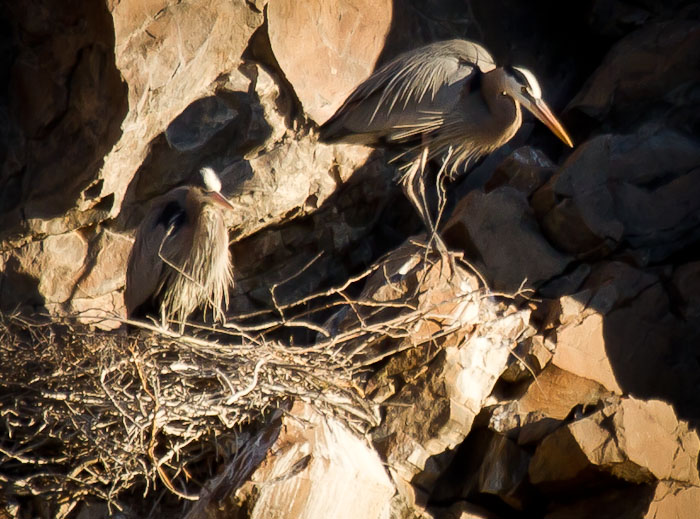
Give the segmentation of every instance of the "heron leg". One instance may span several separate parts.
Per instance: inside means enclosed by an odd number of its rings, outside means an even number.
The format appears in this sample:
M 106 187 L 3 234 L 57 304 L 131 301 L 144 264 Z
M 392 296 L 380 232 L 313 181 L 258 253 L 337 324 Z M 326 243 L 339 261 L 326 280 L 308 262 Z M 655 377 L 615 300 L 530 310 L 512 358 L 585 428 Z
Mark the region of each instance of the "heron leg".
M 440 205 L 440 212 L 435 223 L 431 216 L 427 199 L 424 178 L 429 150 L 428 146 L 424 146 L 420 155 L 411 163 L 402 179 L 402 187 L 408 199 L 416 209 L 424 224 L 429 234 L 427 246 L 427 252 L 429 253 L 434 243 L 444 265 L 445 262 L 450 266 L 451 272 L 454 271 L 452 258 L 445 244 L 437 231 L 437 225 L 441 216 L 444 205 L 444 200 Z M 440 175 L 437 180 L 440 181 Z

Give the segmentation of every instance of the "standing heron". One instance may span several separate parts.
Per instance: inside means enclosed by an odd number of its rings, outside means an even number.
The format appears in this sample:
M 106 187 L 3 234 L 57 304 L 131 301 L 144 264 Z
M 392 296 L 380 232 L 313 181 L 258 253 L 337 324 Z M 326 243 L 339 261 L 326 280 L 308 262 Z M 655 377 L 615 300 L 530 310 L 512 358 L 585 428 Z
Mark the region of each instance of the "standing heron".
M 211 168 L 203 168 L 200 172 L 200 184 L 175 188 L 158 199 L 137 230 L 135 241 L 128 262 L 125 295 L 127 314 L 130 318 L 148 315 L 159 315 L 163 326 L 172 319 L 178 320 L 182 331 L 186 319 L 194 310 L 201 307 L 205 312 L 210 309 L 215 320 L 223 320 L 222 302 L 228 303 L 228 289 L 232 282 L 231 257 L 228 245 L 228 235 L 221 208 L 233 209 L 232 204 L 220 194 L 221 184 L 219 178 Z
M 406 150 L 398 157 L 406 160 L 402 167 L 402 188 L 417 210 L 429 230 L 435 231 L 427 204 L 422 176 L 428 159 L 443 157 L 438 183 L 444 172 L 451 180 L 463 168 L 508 142 L 522 125 L 521 105 L 531 112 L 568 146 L 573 147 L 571 139 L 543 100 L 540 86 L 531 71 L 518 67 L 498 67 L 489 53 L 479 44 L 467 40 L 455 39 L 431 44 L 402 54 L 382 67 L 360 84 L 331 118 L 321 126 L 320 135 L 322 141 L 341 141 L 373 145 L 400 144 Z

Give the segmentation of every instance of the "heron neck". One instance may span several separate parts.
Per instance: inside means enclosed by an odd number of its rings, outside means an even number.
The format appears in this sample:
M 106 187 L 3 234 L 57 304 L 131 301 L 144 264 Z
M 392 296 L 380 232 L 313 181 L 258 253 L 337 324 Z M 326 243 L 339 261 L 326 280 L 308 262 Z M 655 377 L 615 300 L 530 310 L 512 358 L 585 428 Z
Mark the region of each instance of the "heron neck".
M 515 99 L 509 95 L 503 95 L 504 90 L 506 92 L 504 72 L 502 68 L 498 68 L 485 74 L 482 79 L 482 94 L 491 116 L 487 122 L 489 129 L 492 133 L 496 147 L 504 144 L 513 137 L 521 125 L 522 121 L 522 115 L 520 105 Z

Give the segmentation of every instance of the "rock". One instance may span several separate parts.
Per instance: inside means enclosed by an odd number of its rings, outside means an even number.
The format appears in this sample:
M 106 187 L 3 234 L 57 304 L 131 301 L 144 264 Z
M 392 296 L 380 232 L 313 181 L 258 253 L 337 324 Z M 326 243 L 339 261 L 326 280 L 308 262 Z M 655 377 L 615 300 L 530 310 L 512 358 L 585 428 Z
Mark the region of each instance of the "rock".
M 492 176 L 484 186 L 485 191 L 488 192 L 502 185 L 508 185 L 529 196 L 546 182 L 554 173 L 555 165 L 542 151 L 528 146 L 524 146 L 513 151 L 495 170 Z
M 264 458 L 254 466 L 248 465 L 249 475 L 235 479 L 235 484 L 217 487 L 218 499 L 209 499 L 210 491 L 205 491 L 202 495 L 205 505 L 198 503 L 194 510 L 187 515 L 187 519 L 223 517 L 244 513 L 246 518 L 318 518 L 323 517 L 346 518 L 364 517 L 381 519 L 389 517 L 391 499 L 395 490 L 382 462 L 365 441 L 350 431 L 341 421 L 321 414 L 310 405 L 297 402 L 282 420 L 282 425 L 274 442 L 265 445 Z M 222 511 L 222 502 L 227 504 Z
M 7 309 L 15 305 L 28 301 L 35 304 L 64 304 L 73 294 L 73 287 L 82 274 L 88 251 L 88 244 L 81 232 L 76 231 L 60 235 L 50 236 L 41 241 L 35 241 L 13 251 L 7 259 L 2 286 L 3 293 L 2 300 Z M 19 290 L 30 278 L 36 281 L 33 297 L 29 298 Z
M 219 1 L 170 5 L 166 2 L 152 2 L 145 7 L 139 2 L 123 1 L 107 7 L 88 2 L 73 1 L 70 7 L 37 0 L 32 8 L 17 16 L 20 31 L 35 32 L 45 43 L 37 47 L 25 47 L 12 74 L 14 88 L 30 95 L 24 105 L 16 105 L 23 126 L 16 140 L 16 170 L 26 169 L 23 185 L 28 187 L 15 199 L 27 202 L 7 219 L 16 223 L 5 232 L 15 232 L 21 225 L 26 235 L 58 234 L 102 221 L 117 214 L 130 181 L 147 155 L 151 141 L 194 101 L 212 93 L 217 79 L 235 70 L 251 34 L 263 21 L 262 15 L 254 13 L 244 3 Z M 52 64 L 41 67 L 45 80 L 36 81 L 34 63 Z M 60 11 L 65 14 L 60 21 L 48 15 Z M 51 92 L 36 90 L 51 84 Z M 43 135 L 42 128 L 49 128 L 51 134 Z
M 308 141 L 291 140 L 283 143 L 267 153 L 245 160 L 234 163 L 221 172 L 224 193 L 234 193 L 229 197 L 244 210 L 229 212 L 226 223 L 244 235 L 249 235 L 265 226 L 273 225 L 289 217 L 290 211 L 301 217 L 316 211 L 339 188 L 340 182 L 347 180 L 369 157 L 371 150 L 361 147 L 353 147 L 340 157 L 335 153 L 336 147 L 312 144 Z M 378 164 L 370 162 L 359 174 L 377 173 Z
M 651 487 L 646 485 L 635 485 L 620 489 L 612 489 L 601 493 L 575 500 L 559 506 L 555 505 L 552 511 L 546 514 L 545 519 L 587 519 L 594 516 L 603 519 L 686 519 L 694 518 L 700 502 L 700 489 L 696 486 L 689 486 L 667 481 L 660 481 Z
M 452 457 L 452 449 L 463 440 L 506 364 L 512 343 L 528 336 L 527 311 L 501 306 L 481 297 L 477 278 L 458 267 L 452 272 L 441 262 L 423 262 L 422 238 L 411 240 L 390 254 L 374 275 L 369 278 L 359 301 L 371 302 L 370 306 L 356 305 L 355 312 L 340 312 L 325 325 L 333 336 L 358 326 L 357 318 L 362 318 L 362 328 L 369 327 L 378 319 L 396 322 L 396 339 L 363 346 L 355 361 L 368 365 L 378 362 L 393 352 L 406 352 L 393 356 L 365 385 L 365 394 L 378 396 L 387 408 L 384 420 L 371 434 L 375 447 L 387 464 L 398 490 L 408 503 L 422 507 L 441 472 Z M 412 323 L 410 315 L 424 315 L 424 319 Z M 385 391 L 392 384 L 399 391 Z M 402 313 L 410 319 L 401 324 Z M 358 347 L 350 342 L 348 350 Z
M 321 124 L 333 114 L 355 87 L 371 74 L 388 33 L 392 19 L 392 3 L 388 0 L 341 0 L 330 6 L 319 0 L 309 0 L 300 5 L 293 0 L 278 0 L 268 5 L 268 29 L 271 47 L 276 59 L 299 99 L 304 110 L 316 123 Z
M 444 239 L 449 246 L 467 252 L 467 256 L 490 282 L 494 289 L 513 293 L 522 287 L 535 287 L 564 271 L 571 259 L 553 248 L 542 236 L 524 195 L 510 187 L 500 187 L 488 193 L 473 191 L 460 201 L 443 230 Z
M 512 355 L 517 361 L 510 364 L 508 368 L 501 376 L 501 380 L 511 383 L 516 383 L 530 378 L 538 373 L 548 364 L 552 357 L 552 352 L 541 335 L 536 335 L 525 341 L 520 342 L 512 351 Z
M 584 318 L 580 323 L 569 325 L 557 331 L 557 346 L 552 360 L 552 364 L 577 376 L 597 382 L 609 391 L 619 394 L 624 393 L 618 382 L 606 348 L 606 341 L 604 325 L 604 318 L 599 314 L 593 314 Z
M 684 316 L 687 321 L 700 321 L 700 262 L 696 261 L 680 266 L 674 271 L 672 280 L 675 291 L 680 296 L 682 303 L 682 311 Z
M 498 519 L 498 516 L 484 508 L 478 506 L 464 501 L 459 501 L 446 509 L 431 509 L 432 515 L 435 519 Z
M 680 127 L 679 122 L 697 121 L 697 114 L 692 114 L 693 98 L 689 91 L 696 87 L 700 81 L 700 59 L 695 51 L 700 44 L 700 28 L 695 21 L 677 21 L 651 24 L 625 37 L 615 45 L 581 91 L 569 104 L 567 110 L 577 110 L 600 121 L 605 120 L 628 129 L 634 124 L 655 117 L 668 119 Z M 605 19 L 610 20 L 608 13 Z
M 14 37 L 10 51 L 14 56 L 4 78 L 10 108 L 6 114 L 8 161 L 4 160 L 0 180 L 3 194 L 0 209 L 3 221 L 2 238 L 14 240 L 31 235 L 60 234 L 105 219 L 108 208 L 100 206 L 99 179 L 104 157 L 117 142 L 121 133 L 120 125 L 127 111 L 127 86 L 123 81 L 115 62 L 113 25 L 107 6 L 103 3 L 75 0 L 66 3 L 49 0 L 34 0 L 20 6 L 9 6 L 6 31 Z
M 596 404 L 606 393 L 603 387 L 595 381 L 575 375 L 559 368 L 555 365 L 549 365 L 538 375 L 534 382 L 530 384 L 526 392 L 517 402 L 519 411 L 525 414 L 540 413 L 546 417 L 561 420 L 565 419 L 574 407 L 580 405 L 586 407 Z
M 686 423 L 678 421 L 671 407 L 666 403 L 656 400 L 646 402 L 632 398 L 623 398 L 619 404 L 611 403 L 600 411 L 562 427 L 544 439 L 537 448 L 529 468 L 530 480 L 533 484 L 555 483 L 581 484 L 579 479 L 594 468 L 633 483 L 646 483 L 656 480 L 672 480 L 684 484 L 698 486 L 700 482 L 697 466 L 697 460 L 700 443 L 696 432 L 689 430 Z
M 587 306 L 595 311 L 606 315 L 615 308 L 623 306 L 633 302 L 643 292 L 659 282 L 658 276 L 650 272 L 632 267 L 628 264 L 617 261 L 598 263 L 592 270 L 583 287 L 583 291 L 587 291 L 589 295 L 586 302 Z M 578 294 L 571 297 L 577 298 Z
M 578 499 L 563 500 L 559 503 L 554 503 L 549 512 L 545 515 L 545 519 L 588 519 L 592 517 L 603 519 L 638 519 L 644 517 L 653 495 L 653 490 L 646 485 L 629 485 L 622 488 L 617 484 L 610 489 L 588 495 Z
M 689 487 L 678 483 L 665 481 L 660 481 L 656 486 L 655 492 L 651 503 L 643 519 L 692 519 L 695 515 L 700 506 L 700 489 L 696 486 Z
M 607 135 L 596 137 L 577 148 L 558 173 L 533 196 L 533 206 L 549 239 L 563 250 L 583 256 L 603 256 L 624 241 L 637 253 L 641 263 L 658 262 L 677 252 L 700 237 L 700 222 L 697 216 L 700 212 L 700 153 L 694 140 L 669 130 L 656 131 L 649 134 L 641 130 L 635 135 Z
M 700 382 L 699 365 L 689 341 L 692 337 L 691 330 L 671 312 L 668 295 L 660 284 L 656 284 L 645 290 L 627 305 L 614 310 L 605 318 L 604 333 L 609 361 L 613 367 L 616 379 L 625 392 L 645 398 L 660 398 L 672 403 L 682 417 L 697 420 L 698 396 L 692 389 Z M 630 343 L 635 346 L 630 350 Z
M 494 495 L 515 509 L 523 509 L 524 505 L 523 498 L 520 494 L 521 486 L 525 484 L 527 476 L 530 457 L 523 449 L 503 435 L 495 435 L 490 444 L 478 473 L 478 486 L 475 490 L 479 493 Z

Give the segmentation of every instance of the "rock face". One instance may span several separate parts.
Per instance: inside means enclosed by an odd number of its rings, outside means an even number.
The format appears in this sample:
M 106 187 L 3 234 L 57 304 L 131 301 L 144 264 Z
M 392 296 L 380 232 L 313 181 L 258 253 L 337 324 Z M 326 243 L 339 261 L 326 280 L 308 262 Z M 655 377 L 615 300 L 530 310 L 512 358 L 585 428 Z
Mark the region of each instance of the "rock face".
M 698 93 L 700 86 L 700 8 L 692 1 L 597 0 L 573 7 L 538 1 L 335 0 L 149 1 L 34 0 L 2 6 L 0 41 L 0 311 L 36 318 L 47 315 L 110 330 L 121 327 L 126 263 L 136 229 L 153 198 L 185 183 L 201 166 L 212 166 L 222 177 L 222 192 L 238 209 L 227 215 L 236 278 L 226 315 L 245 339 L 258 337 L 263 317 L 276 320 L 273 338 L 288 348 L 334 346 L 348 363 L 348 389 L 365 403 L 360 428 L 347 401 L 329 411 L 320 395 L 299 394 L 260 412 L 260 423 L 241 428 L 238 446 L 201 462 L 209 472 L 186 475 L 203 486 L 196 504 L 185 507 L 164 479 L 136 491 L 139 506 L 120 508 L 124 517 L 138 517 L 137 508 L 196 519 L 214 517 L 543 518 L 694 518 L 700 508 L 699 450 L 700 385 L 700 161 Z M 564 149 L 543 126 L 526 118 L 513 143 L 482 163 L 467 180 L 449 185 L 441 233 L 451 254 L 441 258 L 394 180 L 396 168 L 382 149 L 318 143 L 317 128 L 378 65 L 420 43 L 459 36 L 483 42 L 500 62 L 529 66 L 542 82 L 544 96 L 575 139 L 575 150 Z M 29 479 L 19 481 L 12 471 L 33 459 L 27 449 L 34 441 L 15 437 L 17 423 L 45 419 L 31 408 L 24 417 L 7 412 L 0 428 L 0 478 L 26 493 L 0 493 L 0 517 L 109 517 L 106 493 L 76 494 L 73 506 L 41 504 Z M 0 380 L 21 397 L 33 387 Z M 52 460 L 71 458 L 61 451 Z
M 384 44 L 392 19 L 392 2 L 388 0 L 340 0 L 331 4 L 318 0 L 313 0 L 300 5 L 292 0 L 274 1 L 267 8 L 269 40 L 272 51 L 283 73 L 292 86 L 306 114 L 320 125 L 330 117 L 359 83 L 371 74 Z
M 208 498 L 206 493 L 194 509 L 187 515 L 187 519 L 237 516 L 241 514 L 253 518 L 318 517 L 325 515 L 341 518 L 362 517 L 384 519 L 390 516 L 390 502 L 394 492 L 394 488 L 377 453 L 339 421 L 327 418 L 307 404 L 294 404 L 287 416 L 279 423 L 272 421 L 269 428 L 277 432 L 276 440 L 270 445 L 264 445 L 267 455 L 251 474 L 246 475 L 247 481 L 239 488 L 222 478 L 211 488 L 221 496 L 216 501 Z M 234 460 L 227 472 L 234 474 L 236 469 L 240 470 L 240 464 Z M 271 431 L 264 431 L 258 438 L 272 437 Z M 221 501 L 227 503 L 225 513 L 221 513 Z

